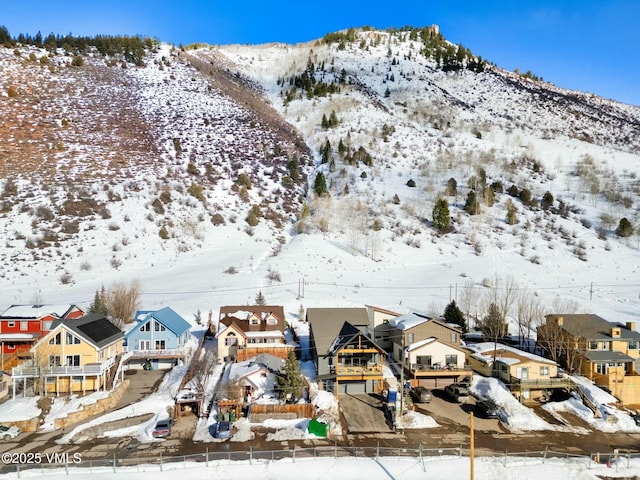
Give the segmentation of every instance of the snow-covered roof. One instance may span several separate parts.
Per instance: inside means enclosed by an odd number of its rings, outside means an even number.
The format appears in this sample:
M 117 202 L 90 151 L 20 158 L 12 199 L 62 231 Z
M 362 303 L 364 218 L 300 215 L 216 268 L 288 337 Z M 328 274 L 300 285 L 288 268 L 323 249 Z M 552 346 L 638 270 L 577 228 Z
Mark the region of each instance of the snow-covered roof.
M 37 319 L 49 315 L 53 315 L 57 317 L 62 317 L 75 306 L 71 304 L 51 304 L 49 305 L 13 305 L 6 309 L 0 316 L 1 319 Z
M 279 331 L 269 330 L 267 331 L 250 331 L 244 332 L 247 338 L 283 338 L 283 333 Z
M 438 339 L 434 337 L 431 337 L 415 342 L 409 345 L 406 350 L 408 351 L 412 351 L 419 348 L 423 346 L 434 342 L 438 340 Z
M 37 338 L 38 334 L 28 333 L 5 333 L 0 335 L 0 341 L 29 341 L 33 340 Z
M 413 312 L 389 320 L 389 324 L 401 330 L 409 329 L 426 322 L 427 322 L 433 319 L 423 314 Z
M 135 327 L 153 318 L 163 325 L 177 336 L 180 336 L 191 328 L 191 325 L 181 316 L 168 306 L 159 310 L 141 310 L 136 312 L 134 316 L 137 324 L 127 331 L 127 336 L 135 330 Z
M 472 352 L 472 357 L 486 362 L 493 362 L 494 350 L 496 353 L 496 360 L 500 360 L 503 363 L 511 365 L 519 363 L 524 359 L 540 363 L 544 363 L 554 365 L 558 364 L 553 360 L 500 343 L 488 342 L 480 342 L 482 343 L 469 344 L 464 347 Z M 514 356 L 505 356 L 504 353 Z

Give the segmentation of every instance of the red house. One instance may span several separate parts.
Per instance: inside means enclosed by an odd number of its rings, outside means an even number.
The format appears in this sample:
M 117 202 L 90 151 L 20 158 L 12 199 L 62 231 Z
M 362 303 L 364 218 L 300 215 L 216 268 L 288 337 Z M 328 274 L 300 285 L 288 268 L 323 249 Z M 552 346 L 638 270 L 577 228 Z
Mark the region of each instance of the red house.
M 41 336 L 49 331 L 52 322 L 57 319 L 68 319 L 79 318 L 85 315 L 84 311 L 76 305 L 12 305 L 0 315 L 0 351 L 3 357 L 3 368 L 8 368 L 21 357 L 29 357 L 31 348 Z

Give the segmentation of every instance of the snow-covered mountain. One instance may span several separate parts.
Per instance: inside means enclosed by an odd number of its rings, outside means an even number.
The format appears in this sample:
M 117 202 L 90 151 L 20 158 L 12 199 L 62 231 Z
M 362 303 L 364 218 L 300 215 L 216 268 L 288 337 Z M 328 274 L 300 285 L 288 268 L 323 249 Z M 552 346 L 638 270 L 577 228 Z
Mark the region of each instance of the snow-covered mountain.
M 640 109 L 580 92 L 564 90 L 484 63 L 466 51 L 454 69 L 427 48 L 435 30 L 375 31 L 366 29 L 331 35 L 322 40 L 299 45 L 201 46 L 179 50 L 163 44 L 148 54 L 144 68 L 93 53 L 76 67 L 72 57 L 33 48 L 0 49 L 0 114 L 2 197 L 2 303 L 88 302 L 100 286 L 136 278 L 142 280 L 144 307 L 171 305 L 186 317 L 227 304 L 250 303 L 260 289 L 271 303 L 284 304 L 292 316 L 303 306 L 374 304 L 402 312 L 412 308 L 438 314 L 453 297 L 472 315 L 483 315 L 490 286 L 513 284 L 522 295 L 537 301 L 544 312 L 567 309 L 598 313 L 611 320 L 634 320 L 640 305 L 640 180 Z M 438 196 L 448 200 L 451 230 L 442 234 L 433 227 L 432 212 Z M 472 188 L 479 198 L 479 213 L 471 216 L 463 209 Z M 325 177 L 330 195 L 317 196 L 313 185 L 320 171 Z M 614 232 L 624 217 L 637 228 L 624 238 Z

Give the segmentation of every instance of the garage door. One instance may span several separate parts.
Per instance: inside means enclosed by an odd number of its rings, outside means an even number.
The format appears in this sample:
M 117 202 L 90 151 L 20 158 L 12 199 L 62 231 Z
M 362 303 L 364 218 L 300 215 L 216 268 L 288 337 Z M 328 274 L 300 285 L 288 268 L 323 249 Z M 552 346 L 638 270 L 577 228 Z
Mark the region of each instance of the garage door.
M 367 393 L 366 384 L 365 382 L 340 382 L 339 385 L 339 393 L 347 393 L 351 394 L 360 393 Z
M 439 377 L 437 378 L 424 378 L 418 380 L 418 385 L 430 389 L 442 389 L 448 385 L 456 382 L 457 377 Z

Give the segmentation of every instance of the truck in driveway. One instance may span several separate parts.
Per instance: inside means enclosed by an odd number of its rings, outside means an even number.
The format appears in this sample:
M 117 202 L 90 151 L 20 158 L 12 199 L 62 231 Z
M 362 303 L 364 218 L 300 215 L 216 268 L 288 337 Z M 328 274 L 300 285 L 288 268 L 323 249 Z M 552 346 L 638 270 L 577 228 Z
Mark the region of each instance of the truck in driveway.
M 468 384 L 464 383 L 453 383 L 445 387 L 444 391 L 448 398 L 453 401 L 459 403 L 467 403 L 470 399 L 470 394 L 468 390 Z

